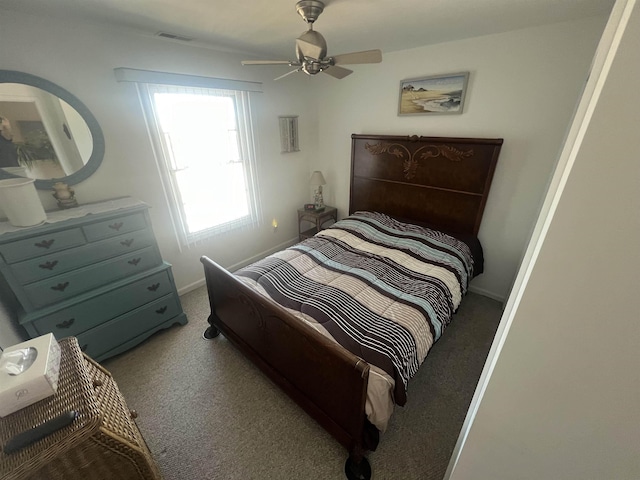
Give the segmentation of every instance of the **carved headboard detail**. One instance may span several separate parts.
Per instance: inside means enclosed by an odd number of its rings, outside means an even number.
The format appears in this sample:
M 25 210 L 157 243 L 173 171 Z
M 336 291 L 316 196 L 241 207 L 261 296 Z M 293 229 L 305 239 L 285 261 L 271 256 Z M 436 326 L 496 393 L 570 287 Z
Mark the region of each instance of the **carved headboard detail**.
M 377 144 L 365 144 L 365 148 L 373 155 L 379 155 L 383 153 L 387 153 L 403 160 L 405 178 L 409 180 L 415 177 L 416 172 L 418 165 L 418 159 L 426 159 L 441 156 L 451 161 L 461 161 L 463 158 L 473 156 L 473 150 L 462 151 L 449 145 L 426 145 L 417 149 L 412 153 L 403 145 L 399 143 L 385 143 L 381 142 Z
M 453 232 L 477 234 L 503 140 L 497 139 L 372 135 L 354 135 L 352 140 L 351 187 L 349 213 L 361 210 L 377 211 L 397 217 L 428 224 Z

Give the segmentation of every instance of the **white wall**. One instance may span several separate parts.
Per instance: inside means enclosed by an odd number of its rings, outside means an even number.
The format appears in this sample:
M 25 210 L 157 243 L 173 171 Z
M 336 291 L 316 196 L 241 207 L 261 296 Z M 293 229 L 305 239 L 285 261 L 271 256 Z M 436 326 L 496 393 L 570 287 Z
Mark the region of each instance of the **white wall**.
M 342 215 L 346 215 L 348 205 L 351 133 L 357 133 L 505 138 L 479 236 L 485 249 L 485 273 L 472 282 L 476 290 L 500 299 L 506 298 L 519 264 L 549 178 L 605 22 L 606 17 L 583 20 L 528 29 L 436 45 L 383 55 L 383 64 L 355 66 L 356 73 L 339 81 L 329 78 L 319 79 L 328 87 L 319 106 L 320 130 L 320 147 L 312 168 L 322 170 L 328 183 L 325 201 L 338 207 Z M 400 80 L 461 71 L 470 71 L 470 81 L 463 115 L 397 116 Z M 375 48 L 375 34 L 370 45 Z
M 4 12 L 0 18 L 0 64 L 3 69 L 23 71 L 43 77 L 70 91 L 92 111 L 103 129 L 106 145 L 105 157 L 101 167 L 89 180 L 75 186 L 77 201 L 84 203 L 126 195 L 136 196 L 152 206 L 152 220 L 164 258 L 173 264 L 177 283 L 181 287 L 201 279 L 203 275 L 199 255 L 206 254 L 227 266 L 294 238 L 297 231 L 295 209 L 308 200 L 307 180 L 309 173 L 308 157 L 317 145 L 317 119 L 315 105 L 306 98 L 303 89 L 309 79 L 301 75 L 284 82 L 272 82 L 274 77 L 286 71 L 281 68 L 241 67 L 240 62 L 244 55 L 225 53 L 99 26 L 66 24 L 55 19 L 24 15 L 13 12 Z M 244 232 L 219 237 L 180 254 L 170 224 L 168 210 L 163 194 L 134 84 L 117 83 L 113 73 L 114 67 L 126 67 L 264 82 L 264 93 L 255 95 L 258 126 L 259 170 L 265 226 L 249 235 Z M 301 153 L 280 154 L 278 115 L 295 113 L 299 118 Z M 55 203 L 49 192 L 42 192 L 41 197 L 47 207 L 55 209 Z M 271 220 L 275 216 L 279 221 L 278 232 L 272 233 Z M 225 208 L 225 205 L 211 205 L 211 208 Z
M 486 273 L 474 281 L 474 288 L 497 298 L 506 298 L 562 139 L 604 23 L 602 18 L 541 27 L 387 54 L 382 64 L 354 66 L 355 74 L 339 81 L 327 76 L 294 75 L 281 82 L 272 81 L 283 69 L 241 67 L 238 61 L 246 56 L 190 46 L 89 24 L 67 24 L 59 20 L 3 11 L 0 17 L 0 64 L 3 69 L 27 72 L 48 79 L 73 93 L 91 110 L 104 130 L 106 149 L 104 163 L 92 177 L 74 187 L 79 202 L 84 203 L 125 195 L 133 195 L 152 205 L 152 219 L 163 257 L 172 264 L 179 289 L 202 281 L 202 269 L 198 259 L 204 253 L 228 267 L 296 238 L 296 208 L 311 198 L 307 181 L 310 170 L 321 169 L 326 176 L 325 201 L 338 206 L 342 215 L 347 213 L 350 133 L 372 133 L 501 137 L 505 139 L 480 235 L 486 249 Z M 265 93 L 257 95 L 259 153 L 265 223 L 256 233 L 230 233 L 180 253 L 171 228 L 168 208 L 163 194 L 134 85 L 115 82 L 113 72 L 116 66 L 263 81 Z M 400 79 L 465 70 L 472 72 L 464 115 L 401 117 L 396 115 Z M 302 153 L 280 154 L 277 115 L 298 114 Z M 47 208 L 56 208 L 50 192 L 41 192 L 41 199 Z M 274 216 L 281 224 L 274 234 L 269 223 Z
M 566 170 L 561 162 L 557 176 L 566 180 L 563 191 L 560 183 L 557 208 L 539 221 L 549 225 L 533 248 L 538 250 L 531 265 L 522 265 L 530 275 L 518 292 L 519 302 L 514 304 L 511 325 L 451 477 L 455 480 L 531 479 L 596 480 L 604 479 L 627 480 L 640 478 L 640 377 L 638 373 L 640 333 L 637 310 L 640 231 L 640 97 L 630 94 L 640 83 L 640 7 L 635 0 L 618 0 L 616 8 L 626 5 L 629 21 L 621 41 L 608 74 L 593 80 L 602 89 L 589 122 L 589 109 L 584 122 L 576 127 L 585 135 L 567 150 Z
M 286 71 L 281 68 L 242 67 L 239 61 L 247 56 L 182 45 L 175 42 L 89 24 L 67 24 L 60 20 L 3 11 L 0 18 L 0 68 L 33 74 L 53 82 L 69 91 L 88 107 L 101 126 L 105 137 L 106 149 L 103 164 L 91 178 L 75 186 L 76 197 L 81 204 L 127 195 L 135 196 L 151 205 L 151 217 L 163 258 L 171 263 L 179 290 L 204 279 L 199 257 L 206 254 L 226 267 L 297 238 L 296 209 L 310 199 L 307 183 L 309 176 L 309 156 L 317 147 L 317 109 L 305 94 L 309 79 L 302 74 L 288 79 L 284 83 L 271 80 Z M 264 82 L 264 93 L 255 95 L 255 109 L 257 113 L 258 169 L 265 222 L 257 231 L 230 233 L 205 242 L 181 253 L 171 227 L 169 212 L 163 193 L 134 84 L 116 83 L 113 71 L 116 66 Z M 300 153 L 280 154 L 278 115 L 299 114 Z M 55 201 L 46 190 L 39 194 L 46 208 L 55 209 Z M 279 221 L 278 231 L 273 232 L 270 221 L 275 217 Z M 226 206 L 211 204 L 212 209 Z M 0 318 L 0 323 L 8 323 L 6 318 Z

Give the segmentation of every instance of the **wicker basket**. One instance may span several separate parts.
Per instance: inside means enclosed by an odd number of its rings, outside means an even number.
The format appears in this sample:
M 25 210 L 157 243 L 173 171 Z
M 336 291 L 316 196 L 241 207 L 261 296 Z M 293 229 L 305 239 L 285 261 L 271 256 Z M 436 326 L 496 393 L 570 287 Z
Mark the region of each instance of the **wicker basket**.
M 0 419 L 0 442 L 4 445 L 10 438 L 19 433 L 67 411 L 74 410 L 80 413 L 72 424 L 25 448 L 11 454 L 0 451 L 0 477 L 4 480 L 30 479 L 55 480 L 108 480 L 161 479 L 159 472 L 123 398 L 110 373 L 82 353 L 75 338 L 70 337 L 59 341 L 62 352 L 58 390 L 56 394 Z

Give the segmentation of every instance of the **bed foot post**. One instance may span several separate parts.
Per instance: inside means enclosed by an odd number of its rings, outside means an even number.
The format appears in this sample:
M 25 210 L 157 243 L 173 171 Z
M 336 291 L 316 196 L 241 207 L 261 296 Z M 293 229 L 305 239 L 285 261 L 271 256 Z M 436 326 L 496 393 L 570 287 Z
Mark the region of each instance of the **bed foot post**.
M 218 318 L 213 314 L 209 316 L 208 321 L 210 325 L 205 331 L 203 334 L 203 338 L 209 340 L 213 339 L 220 335 L 220 330 L 214 325 L 213 320 L 214 318 Z
M 367 459 L 367 458 L 360 454 L 351 453 L 345 464 L 345 473 L 348 480 L 370 480 L 372 473 L 370 464 Z
M 220 330 L 213 326 L 211 326 L 207 328 L 203 334 L 203 338 L 209 340 L 211 340 L 220 335 Z

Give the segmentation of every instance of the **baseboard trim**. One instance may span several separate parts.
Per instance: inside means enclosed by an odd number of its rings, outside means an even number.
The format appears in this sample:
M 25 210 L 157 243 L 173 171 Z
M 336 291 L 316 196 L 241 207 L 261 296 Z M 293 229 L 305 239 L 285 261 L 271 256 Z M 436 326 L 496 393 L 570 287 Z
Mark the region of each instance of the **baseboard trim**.
M 255 262 L 278 251 L 285 249 L 299 241 L 298 237 L 283 242 L 268 250 L 259 253 L 253 256 L 236 263 L 226 268 L 228 271 L 232 272 L 238 269 Z M 192 291 L 205 285 L 206 281 L 203 274 L 203 277 L 196 281 L 177 290 L 179 296 L 183 295 Z
M 206 284 L 205 280 L 204 275 L 203 277 L 195 282 L 192 283 L 181 288 L 177 289 L 178 295 L 181 296 L 190 292 Z
M 503 296 L 496 294 L 495 293 L 488 290 L 471 285 L 470 287 L 469 285 L 469 291 L 475 293 L 479 294 L 500 302 L 504 304 L 506 300 L 507 299 Z
M 298 236 L 294 238 L 286 241 L 273 247 L 270 249 L 259 253 L 249 258 L 243 260 L 235 264 L 226 268 L 231 272 L 255 262 L 267 256 L 279 251 L 287 248 L 299 242 Z

